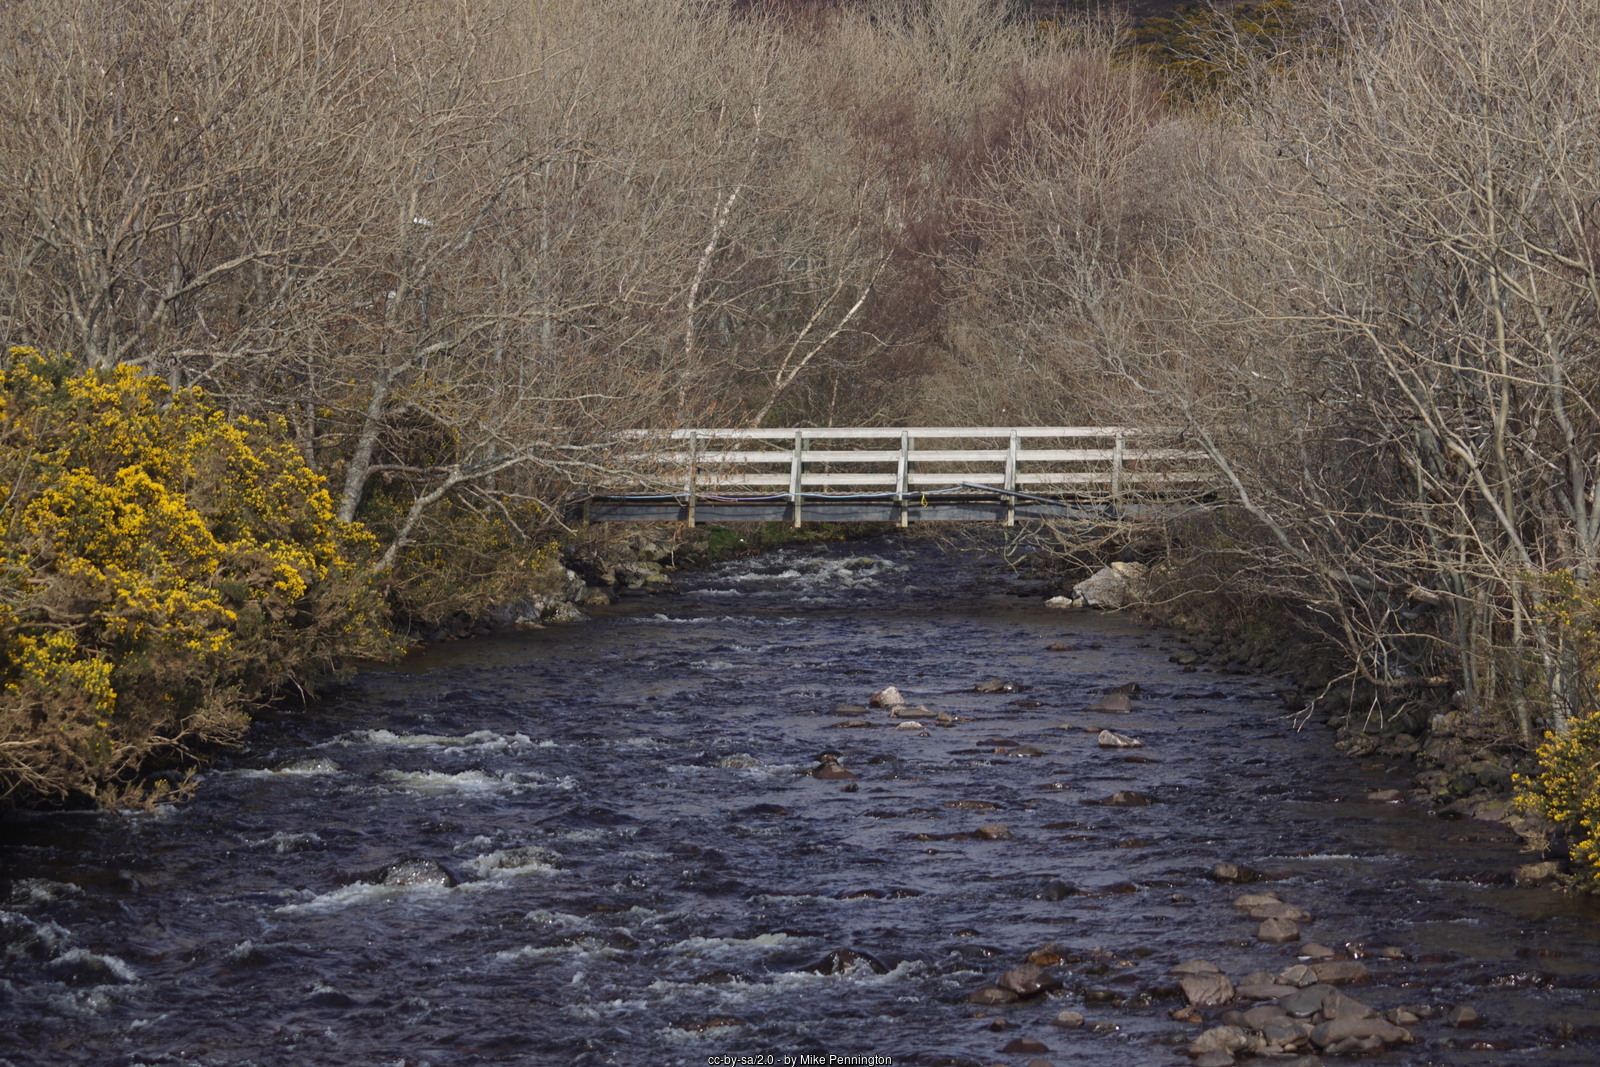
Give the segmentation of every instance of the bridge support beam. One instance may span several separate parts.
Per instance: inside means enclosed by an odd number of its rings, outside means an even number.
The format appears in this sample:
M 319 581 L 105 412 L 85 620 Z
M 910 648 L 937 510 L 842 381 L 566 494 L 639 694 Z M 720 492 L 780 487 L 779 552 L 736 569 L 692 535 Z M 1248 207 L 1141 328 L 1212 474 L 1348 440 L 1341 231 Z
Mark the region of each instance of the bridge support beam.
M 910 464 L 910 453 L 914 443 L 906 430 L 900 433 L 900 452 L 898 460 L 896 482 L 896 500 L 899 510 L 899 524 L 903 529 L 909 525 L 907 492 L 908 488 Z
M 790 498 L 793 508 L 793 527 L 797 529 L 802 526 L 803 519 L 802 515 L 803 499 L 802 492 L 804 461 L 804 431 L 796 430 L 794 440 L 794 446 L 791 464 L 790 489 Z
M 699 437 L 698 432 L 691 432 L 689 439 L 689 474 L 687 486 L 687 506 L 686 527 L 693 528 L 696 524 L 696 506 L 698 467 L 698 451 Z

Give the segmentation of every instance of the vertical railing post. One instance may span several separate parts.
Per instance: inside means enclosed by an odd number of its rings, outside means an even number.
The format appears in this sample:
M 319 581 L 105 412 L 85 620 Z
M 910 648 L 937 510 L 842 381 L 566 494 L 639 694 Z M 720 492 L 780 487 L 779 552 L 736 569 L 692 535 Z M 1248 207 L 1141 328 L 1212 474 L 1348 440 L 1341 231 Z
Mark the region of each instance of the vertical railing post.
M 897 465 L 896 488 L 896 501 L 899 513 L 898 521 L 901 528 L 908 527 L 908 502 L 906 497 L 908 486 L 910 439 L 908 433 L 902 430 L 900 434 L 900 452 Z
M 1006 508 L 1004 526 L 1011 527 L 1015 525 L 1015 505 L 1016 497 L 1012 494 L 1016 488 L 1018 457 L 1020 446 L 1020 434 L 1014 429 L 1010 435 L 1008 451 L 1005 462 L 1004 486 L 1007 491 Z
M 687 528 L 694 528 L 696 523 L 697 466 L 698 462 L 698 431 L 690 431 L 689 440 L 690 451 L 689 464 L 689 472 L 687 484 Z
M 796 430 L 791 465 L 790 492 L 793 510 L 793 527 L 800 528 L 802 524 L 803 466 L 803 446 L 804 436 L 802 430 Z
M 1120 430 L 1115 437 L 1113 455 L 1112 483 L 1111 487 L 1113 502 L 1120 506 L 1122 495 L 1123 467 L 1124 457 L 1125 435 Z

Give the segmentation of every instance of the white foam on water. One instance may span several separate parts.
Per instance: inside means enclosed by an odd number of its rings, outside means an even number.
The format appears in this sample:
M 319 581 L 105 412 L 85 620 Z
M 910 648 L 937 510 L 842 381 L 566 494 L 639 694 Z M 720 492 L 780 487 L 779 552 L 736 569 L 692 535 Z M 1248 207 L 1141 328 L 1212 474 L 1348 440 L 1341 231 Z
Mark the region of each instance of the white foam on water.
M 671 858 L 668 853 L 646 849 L 631 849 L 617 852 L 615 855 L 620 859 L 637 861 L 642 866 Z
M 715 770 L 732 771 L 746 778 L 761 780 L 788 779 L 796 776 L 809 767 L 809 764 L 763 764 L 754 757 L 744 753 L 736 753 L 721 758 L 712 766 L 676 764 L 666 764 L 663 769 L 669 773 L 702 775 Z
M 732 1035 L 744 1029 L 743 1025 L 711 1026 L 702 1030 L 690 1030 L 673 1027 L 655 1031 L 656 1035 L 665 1043 L 682 1045 L 703 1043 L 709 1041 L 725 1042 Z
M 631 621 L 643 623 L 658 623 L 684 625 L 696 625 L 714 623 L 736 623 L 741 620 L 729 615 L 696 617 L 675 617 L 662 613 L 656 613 L 650 616 L 637 618 Z
M 533 874 L 551 873 L 558 870 L 556 864 L 562 857 L 554 851 L 536 846 L 521 846 L 495 850 L 475 857 L 466 864 L 481 878 L 497 878 L 504 879 Z
M 38 922 L 21 913 L 0 910 L 0 942 L 4 947 L 4 956 L 20 958 L 39 953 L 53 955 L 59 951 L 69 938 L 68 930 L 53 921 Z
M 157 822 L 175 818 L 186 809 L 177 803 L 159 803 L 148 807 L 136 809 L 117 809 L 118 816 L 129 822 L 139 822 L 148 821 Z M 195 775 L 190 781 L 197 785 L 205 779 L 205 775 Z M 227 773 L 249 773 L 247 772 L 223 772 Z
M 116 999 L 103 988 L 98 987 L 90 989 L 49 996 L 47 1002 L 56 1014 L 89 1018 L 102 1015 L 116 1005 Z
M 335 761 L 327 758 L 307 758 L 284 764 L 278 767 L 263 769 L 245 769 L 231 772 L 241 777 L 252 778 L 267 778 L 328 775 L 340 773 L 342 769 Z
M 432 771 L 386 771 L 383 775 L 395 788 L 418 795 L 431 796 L 512 792 L 544 788 L 571 790 L 577 786 L 576 779 L 571 776 L 554 778 L 534 772 L 517 772 L 501 775 L 474 769 L 455 773 Z
M 498 962 L 513 962 L 562 956 L 586 956 L 593 955 L 603 959 L 624 959 L 629 954 L 625 951 L 608 945 L 601 939 L 592 937 L 581 937 L 562 944 L 543 946 L 526 945 L 516 949 L 498 951 L 492 958 Z
M 52 965 L 63 964 L 69 967 L 81 965 L 93 972 L 104 972 L 114 981 L 122 983 L 135 983 L 139 981 L 139 977 L 127 963 L 118 957 L 106 954 L 96 954 L 80 947 L 63 952 L 52 961 Z
M 238 943 L 226 952 L 223 957 L 224 961 L 231 964 L 236 964 L 248 962 L 256 955 L 257 947 L 252 940 L 247 939 Z
M 620 1014 L 635 1017 L 649 1009 L 650 1005 L 642 1000 L 615 999 L 608 1001 L 600 1001 L 568 1005 L 565 1010 L 569 1017 L 587 1022 L 602 1022 L 613 1016 Z
M 435 900 L 443 898 L 453 892 L 453 888 L 437 884 L 403 885 L 352 883 L 321 894 L 313 895 L 301 903 L 281 905 L 273 909 L 275 913 L 283 915 L 301 915 L 333 912 L 350 908 L 384 903 Z
M 246 840 L 244 843 L 246 848 L 266 850 L 280 855 L 306 851 L 319 850 L 325 847 L 325 843 L 319 835 L 313 832 L 295 832 L 279 831 L 266 838 L 255 840 Z
M 524 913 L 523 920 L 538 926 L 563 930 L 572 930 L 588 928 L 594 925 L 587 917 L 544 909 L 538 909 Z
M 19 904 L 37 904 L 52 903 L 62 899 L 81 895 L 82 889 L 77 885 L 40 878 L 22 878 L 13 884 L 9 896 L 9 902 Z
M 664 947 L 669 951 L 677 951 L 687 955 L 696 955 L 744 952 L 749 950 L 808 944 L 816 939 L 779 932 L 762 934 L 749 938 L 718 938 L 692 937 Z
M 823 974 L 806 971 L 786 972 L 772 975 L 768 984 L 775 989 L 785 989 L 798 987 L 813 986 L 818 982 L 884 985 L 919 979 L 928 972 L 928 965 L 921 960 L 904 960 L 883 974 L 876 973 L 866 966 L 855 968 L 845 973 Z
M 838 903 L 846 903 L 829 895 L 818 893 L 767 893 L 763 894 L 756 894 L 749 898 L 752 901 L 779 903 L 799 901 L 817 901 L 826 900 Z
M 739 669 L 737 664 L 726 660 L 703 660 L 690 662 L 687 666 L 691 669 L 714 671 L 723 671 Z
M 782 583 L 799 586 L 803 591 L 821 593 L 831 590 L 848 590 L 879 587 L 886 576 L 909 570 L 909 566 L 878 558 L 861 556 L 841 559 L 809 558 L 791 560 L 780 570 L 753 568 L 718 576 L 718 581 L 759 588 Z
M 546 739 L 536 741 L 523 733 L 502 734 L 487 730 L 476 731 L 465 735 L 441 735 L 422 733 L 398 733 L 385 729 L 353 731 L 339 736 L 329 743 L 343 746 L 370 745 L 393 747 L 474 749 L 485 751 L 524 748 L 557 748 L 556 742 Z
M 551 831 L 551 836 L 564 840 L 578 842 L 590 842 L 617 839 L 631 839 L 637 837 L 641 830 L 639 826 L 621 826 L 610 828 L 593 828 Z M 642 858 L 654 858 L 659 854 L 646 852 L 632 852 L 625 854 Z
M 433 771 L 386 771 L 383 776 L 400 788 L 413 792 L 428 795 L 498 792 L 507 788 L 510 783 L 498 775 L 475 769 L 453 773 Z

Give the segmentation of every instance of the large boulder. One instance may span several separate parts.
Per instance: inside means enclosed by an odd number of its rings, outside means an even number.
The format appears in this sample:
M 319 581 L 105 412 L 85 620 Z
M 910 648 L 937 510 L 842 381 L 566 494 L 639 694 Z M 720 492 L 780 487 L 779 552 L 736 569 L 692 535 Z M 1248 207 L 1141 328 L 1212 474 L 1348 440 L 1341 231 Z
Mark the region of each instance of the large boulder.
M 666 590 L 672 588 L 672 580 L 659 563 L 644 561 L 624 561 L 616 564 L 612 569 L 618 584 L 628 589 L 642 589 L 653 592 Z
M 1148 568 L 1139 563 L 1118 561 L 1104 567 L 1073 587 L 1072 594 L 1075 599 L 1081 599 L 1087 606 L 1109 610 L 1119 609 L 1138 597 Z

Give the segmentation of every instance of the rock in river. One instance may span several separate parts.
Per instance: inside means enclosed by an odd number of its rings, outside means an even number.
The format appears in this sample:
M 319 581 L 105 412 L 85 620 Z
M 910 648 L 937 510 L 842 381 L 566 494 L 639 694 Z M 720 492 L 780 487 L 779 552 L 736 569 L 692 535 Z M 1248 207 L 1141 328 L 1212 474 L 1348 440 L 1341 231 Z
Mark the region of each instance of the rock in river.
M 890 968 L 877 958 L 869 954 L 848 948 L 841 948 L 832 951 L 807 969 L 811 973 L 834 975 L 848 975 L 862 973 L 887 974 Z
M 1197 1008 L 1209 1008 L 1221 1006 L 1233 1000 L 1235 992 L 1232 982 L 1224 973 L 1196 973 L 1184 975 L 1180 980 L 1179 985 L 1187 1004 Z
M 840 780 L 857 778 L 858 776 L 840 765 L 838 754 L 831 752 L 825 752 L 818 756 L 818 766 L 812 770 L 811 776 L 818 779 L 827 780 Z
M 1080 598 L 1091 607 L 1114 610 L 1122 607 L 1138 593 L 1140 580 L 1145 576 L 1145 567 L 1136 563 L 1117 563 L 1101 569 L 1072 588 L 1073 598 Z
M 1269 901 L 1251 907 L 1247 912 L 1252 919 L 1263 920 L 1277 918 L 1296 923 L 1304 923 L 1312 921 L 1312 914 L 1297 906 L 1279 901 Z
M 1246 883 L 1264 880 L 1267 876 L 1260 871 L 1246 866 L 1229 862 L 1216 864 L 1207 876 L 1218 883 Z
M 1370 979 L 1370 972 L 1364 963 L 1356 960 L 1330 960 L 1310 965 L 1319 982 L 1336 985 L 1364 983 Z
M 458 879 L 436 861 L 408 856 L 360 876 L 356 881 L 369 884 L 399 886 L 435 886 L 452 887 L 458 885 Z
M 1315 1027 L 1311 1034 L 1311 1042 L 1318 1047 L 1326 1050 L 1333 1046 L 1345 1045 L 1349 1051 L 1368 1051 L 1382 1046 L 1404 1043 L 1413 1040 L 1410 1032 L 1379 1017 L 1343 1017 L 1323 1023 Z
M 1197 1059 L 1209 1053 L 1220 1051 L 1228 1054 L 1245 1049 L 1252 1044 L 1251 1037 L 1244 1028 L 1236 1026 L 1219 1026 L 1208 1030 L 1199 1035 L 1188 1047 L 1188 1055 Z
M 1031 964 L 1024 964 L 1006 972 L 996 983 L 999 988 L 1009 990 L 1021 997 L 1029 997 L 1061 988 L 1062 982 L 1042 966 Z
M 1097 745 L 1102 748 L 1132 748 L 1143 747 L 1143 742 L 1133 737 L 1116 733 L 1108 729 L 1102 729 L 1097 737 Z

